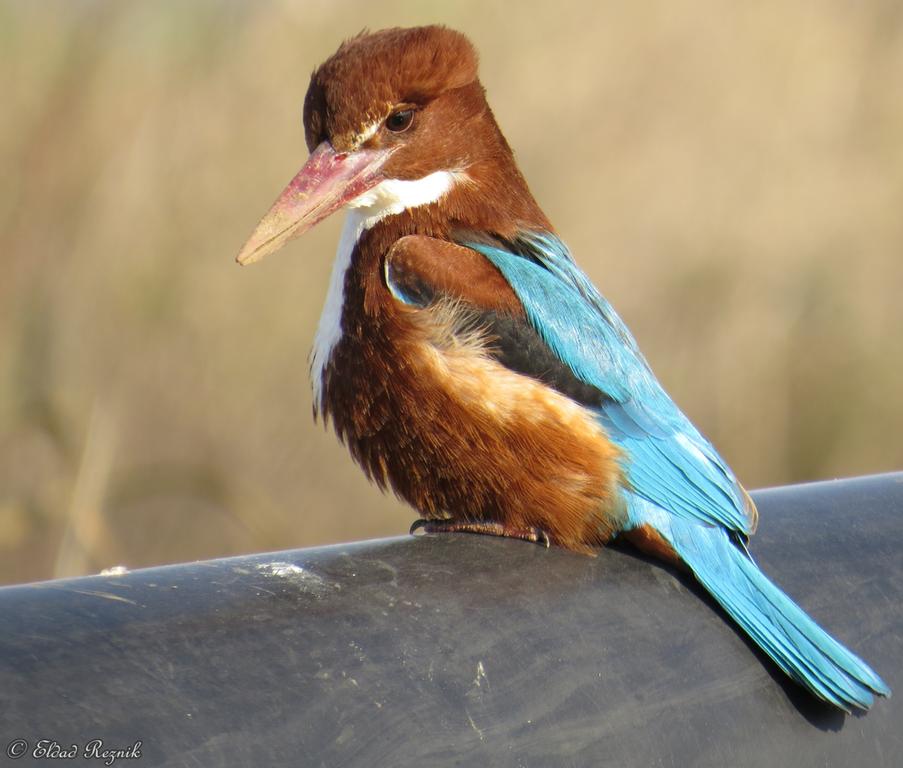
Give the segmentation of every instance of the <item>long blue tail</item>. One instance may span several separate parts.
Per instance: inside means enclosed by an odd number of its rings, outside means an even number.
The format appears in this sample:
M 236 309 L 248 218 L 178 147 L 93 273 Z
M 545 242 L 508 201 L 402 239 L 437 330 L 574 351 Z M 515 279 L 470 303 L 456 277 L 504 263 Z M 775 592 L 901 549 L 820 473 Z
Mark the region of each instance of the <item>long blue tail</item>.
M 633 522 L 650 524 L 668 541 L 702 584 L 737 623 L 775 662 L 789 676 L 811 690 L 815 695 L 848 712 L 854 707 L 868 710 L 874 702 L 874 695 L 890 696 L 891 690 L 868 665 L 830 636 L 760 570 L 744 549 L 732 542 L 727 531 L 722 528 L 705 526 L 677 518 L 631 494 L 630 511 Z

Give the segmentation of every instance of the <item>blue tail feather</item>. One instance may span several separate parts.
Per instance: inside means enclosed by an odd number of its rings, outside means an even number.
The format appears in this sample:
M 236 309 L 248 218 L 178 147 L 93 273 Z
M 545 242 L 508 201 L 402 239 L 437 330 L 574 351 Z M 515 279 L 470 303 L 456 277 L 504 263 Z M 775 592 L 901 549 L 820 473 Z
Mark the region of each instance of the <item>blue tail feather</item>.
M 869 709 L 874 701 L 874 695 L 890 696 L 890 689 L 868 665 L 829 635 L 759 569 L 745 550 L 735 544 L 723 528 L 703 525 L 676 517 L 630 493 L 628 508 L 633 525 L 649 524 L 667 540 L 701 583 L 746 633 L 767 653 L 784 672 L 826 701 L 849 712 L 852 708 Z

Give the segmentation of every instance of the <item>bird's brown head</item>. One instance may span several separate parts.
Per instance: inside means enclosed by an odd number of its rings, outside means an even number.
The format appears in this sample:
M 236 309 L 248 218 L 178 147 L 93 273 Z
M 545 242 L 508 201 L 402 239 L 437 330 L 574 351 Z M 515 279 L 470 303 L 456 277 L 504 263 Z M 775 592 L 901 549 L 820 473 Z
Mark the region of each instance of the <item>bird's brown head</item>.
M 461 149 L 449 153 L 455 132 L 484 110 L 485 100 L 463 90 L 482 92 L 477 81 L 477 54 L 465 35 L 443 27 L 432 26 L 408 29 L 392 29 L 370 34 L 362 34 L 343 43 L 339 50 L 313 73 L 304 106 L 304 123 L 308 147 L 311 151 L 327 140 L 337 152 L 352 152 L 360 149 L 387 150 L 393 154 L 387 161 L 384 173 L 390 178 L 414 178 L 423 170 L 437 170 L 439 166 L 460 160 Z
M 444 27 L 432 26 L 407 29 L 397 28 L 359 35 L 343 43 L 335 54 L 314 71 L 304 104 L 304 129 L 311 157 L 277 200 L 239 254 L 238 263 L 248 264 L 279 248 L 337 210 L 349 204 L 369 205 L 368 192 L 380 197 L 382 181 L 412 182 L 415 186 L 401 184 L 388 192 L 429 197 L 441 194 L 456 173 L 463 179 L 468 167 L 479 159 L 484 115 L 494 127 L 477 74 L 477 53 L 464 35 Z
M 313 72 L 304 105 L 304 129 L 311 156 L 262 220 L 237 257 L 240 264 L 251 263 L 276 250 L 343 206 L 361 207 L 374 211 L 377 218 L 438 200 L 454 186 L 470 188 L 470 194 L 490 177 L 506 181 L 493 186 L 516 190 L 523 186 L 518 202 L 536 208 L 488 106 L 477 73 L 477 53 L 465 35 L 438 25 L 407 29 L 395 28 L 356 36 L 342 44 L 338 51 Z M 500 193 L 490 189 L 487 198 Z

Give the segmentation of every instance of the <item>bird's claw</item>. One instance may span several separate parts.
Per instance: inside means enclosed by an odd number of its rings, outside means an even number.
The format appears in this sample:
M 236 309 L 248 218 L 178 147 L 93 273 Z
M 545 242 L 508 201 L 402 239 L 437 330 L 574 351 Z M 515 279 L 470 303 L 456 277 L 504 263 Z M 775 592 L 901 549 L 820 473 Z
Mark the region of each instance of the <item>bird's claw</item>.
M 548 549 L 551 545 L 551 540 L 547 532 L 537 527 L 531 526 L 520 528 L 508 526 L 502 523 L 490 522 L 458 522 L 447 520 L 428 520 L 420 518 L 414 521 L 410 527 L 409 534 L 414 535 L 421 531 L 426 534 L 435 533 L 473 533 L 519 539 L 539 544 Z

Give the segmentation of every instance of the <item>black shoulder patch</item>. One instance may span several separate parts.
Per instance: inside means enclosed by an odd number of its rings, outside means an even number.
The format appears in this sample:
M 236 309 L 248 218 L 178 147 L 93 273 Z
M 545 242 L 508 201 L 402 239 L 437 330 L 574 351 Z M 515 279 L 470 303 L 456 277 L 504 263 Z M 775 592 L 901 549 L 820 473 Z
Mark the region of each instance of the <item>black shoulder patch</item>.
M 489 340 L 489 351 L 492 356 L 511 370 L 534 378 L 579 403 L 591 407 L 601 407 L 609 398 L 601 390 L 580 380 L 566 364 L 561 361 L 526 319 L 496 312 L 479 313 L 479 325 L 486 329 Z

